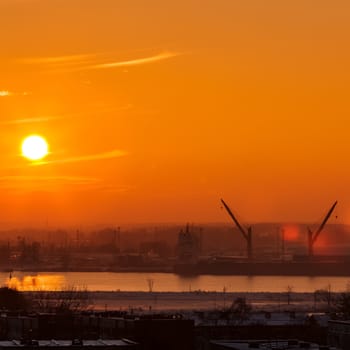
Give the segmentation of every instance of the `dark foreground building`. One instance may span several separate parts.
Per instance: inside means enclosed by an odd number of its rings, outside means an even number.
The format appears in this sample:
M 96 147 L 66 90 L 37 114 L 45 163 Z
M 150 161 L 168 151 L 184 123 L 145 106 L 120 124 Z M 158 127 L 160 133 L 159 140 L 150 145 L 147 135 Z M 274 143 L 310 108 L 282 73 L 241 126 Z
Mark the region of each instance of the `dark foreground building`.
M 78 347 L 92 349 L 99 346 L 98 350 L 114 349 L 113 347 L 103 348 L 103 344 L 116 347 L 117 345 L 130 347 L 140 343 L 141 350 L 194 350 L 194 321 L 181 318 L 177 315 L 162 316 L 158 315 L 127 317 L 123 314 L 111 313 L 110 315 L 102 314 L 70 315 L 42 314 L 23 316 L 0 316 L 0 338 L 4 341 L 0 348 L 19 346 L 24 347 L 29 345 L 42 347 L 49 346 L 51 350 L 56 346 L 60 347 L 73 344 L 65 339 L 84 339 L 82 345 L 78 343 L 74 344 L 74 350 Z M 27 340 L 23 342 L 17 341 L 12 342 L 8 339 Z M 56 339 L 50 343 L 46 339 Z M 134 344 L 123 339 L 130 339 Z
M 350 349 L 350 321 L 349 321 L 332 320 L 328 322 L 328 342 L 330 345 L 338 347 L 342 349 Z
M 218 340 L 216 341 L 211 341 L 210 350 L 224 350 L 228 349 L 235 350 L 265 349 L 284 350 L 312 349 L 313 350 L 339 350 L 334 347 L 325 346 L 321 346 L 314 343 L 304 342 L 296 340 L 254 340 L 250 341 L 228 340 Z
M 0 341 L 0 350 L 12 350 L 16 348 L 27 350 L 35 348 L 41 350 L 60 350 L 64 349 L 85 350 L 85 349 L 92 350 L 111 350 L 124 349 L 126 350 L 139 349 L 139 344 L 132 341 L 126 339 L 110 340 L 83 340 L 78 339 L 74 340 L 35 340 L 19 341 L 15 340 L 9 341 Z

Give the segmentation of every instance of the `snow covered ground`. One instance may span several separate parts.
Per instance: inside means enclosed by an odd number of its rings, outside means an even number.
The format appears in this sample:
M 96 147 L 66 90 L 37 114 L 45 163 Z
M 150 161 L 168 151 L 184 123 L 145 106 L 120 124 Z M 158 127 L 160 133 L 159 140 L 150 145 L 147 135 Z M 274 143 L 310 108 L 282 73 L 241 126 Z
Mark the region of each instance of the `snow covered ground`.
M 290 293 L 290 301 L 289 305 L 287 292 L 283 293 L 267 293 L 262 292 L 250 293 L 239 293 L 207 292 L 200 291 L 196 292 L 89 292 L 94 310 L 121 310 L 140 309 L 144 310 L 161 311 L 203 310 L 222 309 L 231 305 L 234 299 L 241 297 L 246 298 L 247 302 L 251 304 L 255 310 L 278 311 L 282 310 L 316 312 L 327 311 L 327 302 L 316 299 L 314 293 Z M 333 299 L 338 295 L 333 292 Z

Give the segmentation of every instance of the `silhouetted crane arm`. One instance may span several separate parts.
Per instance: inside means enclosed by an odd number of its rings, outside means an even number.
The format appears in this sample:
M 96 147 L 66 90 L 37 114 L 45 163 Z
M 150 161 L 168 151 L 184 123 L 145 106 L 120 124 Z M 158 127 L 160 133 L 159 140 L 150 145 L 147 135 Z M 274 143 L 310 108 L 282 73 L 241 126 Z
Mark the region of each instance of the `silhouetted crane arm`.
M 234 215 L 228 206 L 224 201 L 222 198 L 221 201 L 229 215 L 235 223 L 238 228 L 246 240 L 248 240 L 248 236 L 247 234 Z
M 312 239 L 312 243 L 313 245 L 316 241 L 319 235 L 323 229 L 329 219 L 337 204 L 337 200 L 332 206 L 327 214 L 324 219 L 317 231 L 315 233 Z

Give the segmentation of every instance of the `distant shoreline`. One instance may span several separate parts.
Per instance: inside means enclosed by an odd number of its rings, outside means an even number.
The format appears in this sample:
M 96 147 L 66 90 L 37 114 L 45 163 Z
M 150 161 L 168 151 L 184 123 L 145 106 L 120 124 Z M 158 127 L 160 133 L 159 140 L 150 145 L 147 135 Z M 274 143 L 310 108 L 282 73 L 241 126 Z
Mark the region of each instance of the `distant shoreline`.
M 95 273 L 100 272 L 131 273 L 133 272 L 138 273 L 142 273 L 146 272 L 151 273 L 175 273 L 172 267 L 140 267 L 134 268 L 136 267 L 126 268 L 109 268 L 111 269 L 103 268 L 100 269 L 96 268 L 83 268 L 85 267 L 70 269 L 54 268 L 50 267 L 46 269 L 44 265 L 39 267 L 22 268 L 16 267 L 12 269 L 10 268 L 4 268 L 0 270 L 0 271 L 4 273 L 8 272 L 9 273 L 14 271 L 17 272 L 33 272 L 38 273 L 42 272 L 47 273 L 59 273 L 78 272 L 82 272 Z
M 290 296 L 290 302 L 288 305 L 288 299 L 287 292 L 225 292 L 209 292 L 203 291 L 181 292 L 153 292 L 111 291 L 87 291 L 88 297 L 91 302 L 90 308 L 97 311 L 102 310 L 114 310 L 165 311 L 198 311 L 211 310 L 215 309 L 220 310 L 230 307 L 233 301 L 237 298 L 245 298 L 255 311 L 282 311 L 323 312 L 327 311 L 327 304 L 323 301 L 317 301 L 315 304 L 315 294 L 308 292 L 292 292 Z M 35 298 L 35 295 L 40 293 L 40 291 L 24 292 L 24 294 Z M 336 292 L 331 295 L 335 299 L 342 293 Z M 53 291 L 48 293 L 61 293 Z

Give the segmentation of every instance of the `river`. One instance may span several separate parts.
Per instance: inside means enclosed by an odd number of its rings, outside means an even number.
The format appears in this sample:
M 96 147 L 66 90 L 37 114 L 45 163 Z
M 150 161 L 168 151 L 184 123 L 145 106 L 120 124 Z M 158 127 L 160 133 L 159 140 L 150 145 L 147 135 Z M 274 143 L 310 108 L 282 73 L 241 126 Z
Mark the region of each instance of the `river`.
M 215 291 L 222 292 L 225 287 L 225 292 L 285 292 L 288 286 L 292 287 L 294 292 L 313 292 L 318 289 L 323 289 L 330 285 L 333 292 L 338 292 L 345 291 L 349 285 L 350 279 L 346 277 L 311 277 L 299 276 L 295 277 L 291 276 L 230 276 L 202 275 L 194 277 L 185 277 L 170 273 L 124 273 L 102 272 L 69 272 L 49 273 L 27 272 L 13 271 L 10 276 L 9 273 L 0 273 L 0 278 L 4 284 L 10 285 L 20 290 L 57 290 L 74 287 L 81 288 L 85 288 L 90 291 L 149 291 L 152 286 L 152 291 L 161 292 Z

